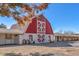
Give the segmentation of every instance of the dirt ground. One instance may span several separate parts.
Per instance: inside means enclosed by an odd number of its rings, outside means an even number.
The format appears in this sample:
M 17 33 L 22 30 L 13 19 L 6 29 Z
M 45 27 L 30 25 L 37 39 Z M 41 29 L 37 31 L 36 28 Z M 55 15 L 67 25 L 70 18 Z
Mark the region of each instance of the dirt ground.
M 12 45 L 0 46 L 0 55 L 3 56 L 79 56 L 79 47 L 53 47 L 49 45 L 52 45 L 52 42 L 51 44 L 47 44 L 46 46 L 46 44 L 42 45 Z

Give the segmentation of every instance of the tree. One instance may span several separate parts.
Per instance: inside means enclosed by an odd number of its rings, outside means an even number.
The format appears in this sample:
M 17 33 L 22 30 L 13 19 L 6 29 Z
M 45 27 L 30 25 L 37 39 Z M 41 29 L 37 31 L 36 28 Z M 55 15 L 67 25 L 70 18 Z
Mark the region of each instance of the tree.
M 7 26 L 3 24 L 2 24 L 0 24 L 0 28 L 5 28 L 6 30 Z
M 39 4 L 38 6 L 36 4 L 30 4 L 30 3 L 27 4 L 27 3 L 25 4 L 25 3 L 2 3 L 0 4 L 0 16 L 7 16 L 7 17 L 13 17 L 17 21 L 20 26 L 23 24 L 24 25 L 26 21 L 29 21 L 31 17 L 33 17 L 35 15 L 35 13 L 38 9 L 40 11 L 46 9 L 48 7 L 48 3 Z M 23 13 L 24 13 L 24 14 Z M 23 15 L 22 14 L 23 14 Z

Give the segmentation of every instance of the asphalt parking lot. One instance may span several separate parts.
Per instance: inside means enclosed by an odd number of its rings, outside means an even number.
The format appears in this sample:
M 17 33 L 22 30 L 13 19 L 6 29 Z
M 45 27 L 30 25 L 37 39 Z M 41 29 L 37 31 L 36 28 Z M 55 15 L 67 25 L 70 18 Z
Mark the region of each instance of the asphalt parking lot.
M 40 46 L 53 47 L 79 47 L 79 41 L 60 41 L 51 43 L 37 44 L 32 44 L 30 45 L 36 46 Z
M 0 46 L 0 55 L 5 56 L 79 56 L 79 41 L 63 41 L 61 42 L 47 43 L 41 44 L 37 44 L 23 45 L 6 45 Z
M 54 45 L 58 47 L 79 47 L 79 41 L 62 41 L 58 42 L 55 42 Z

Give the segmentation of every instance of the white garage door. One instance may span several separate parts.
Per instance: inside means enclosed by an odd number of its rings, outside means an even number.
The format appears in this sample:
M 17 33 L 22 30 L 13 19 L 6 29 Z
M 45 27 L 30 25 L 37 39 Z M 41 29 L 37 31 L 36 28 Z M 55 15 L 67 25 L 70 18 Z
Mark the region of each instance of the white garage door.
M 5 44 L 15 44 L 14 40 L 12 39 L 7 39 L 6 41 L 5 39 Z
M 0 39 L 0 45 L 1 45 L 5 44 L 5 40 L 4 39 Z
M 15 44 L 15 41 L 11 39 L 0 39 L 0 45 L 9 44 Z

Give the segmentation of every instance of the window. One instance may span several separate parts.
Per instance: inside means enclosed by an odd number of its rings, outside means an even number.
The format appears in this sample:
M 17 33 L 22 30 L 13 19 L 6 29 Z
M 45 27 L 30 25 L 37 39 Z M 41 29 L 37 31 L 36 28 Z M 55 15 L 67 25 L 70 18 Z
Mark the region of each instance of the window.
M 12 34 L 5 34 L 5 39 L 12 39 Z
M 59 40 L 59 36 L 57 36 L 58 41 Z
M 45 35 L 42 35 L 43 40 L 45 37 Z
M 38 38 L 41 38 L 41 35 L 38 35 Z
M 49 36 L 49 41 L 51 44 L 51 36 Z
M 42 42 L 46 41 L 45 40 L 45 35 L 42 35 Z
M 33 40 L 33 36 L 31 35 L 29 35 L 29 38 L 32 42 Z
M 40 33 L 45 33 L 45 27 L 46 29 L 45 22 L 41 21 L 38 21 L 37 28 L 37 32 Z
M 44 42 L 45 40 L 45 35 L 38 35 L 38 42 Z
M 19 35 L 14 35 L 17 36 Z
M 22 41 L 22 44 L 27 44 L 26 40 L 24 38 Z
M 41 42 L 41 38 L 40 40 L 41 36 L 42 35 L 38 35 L 38 42 Z

